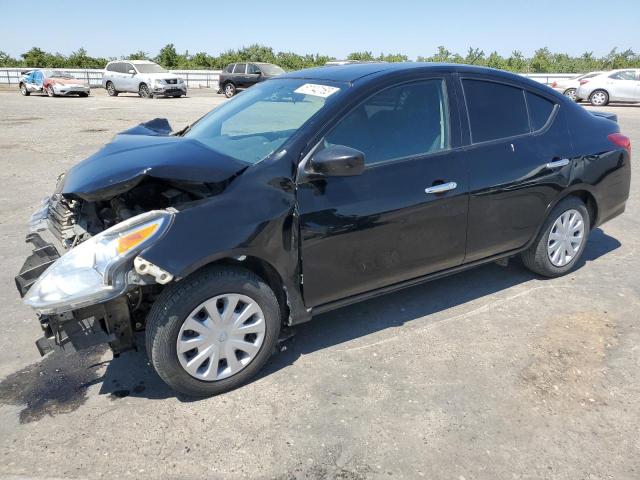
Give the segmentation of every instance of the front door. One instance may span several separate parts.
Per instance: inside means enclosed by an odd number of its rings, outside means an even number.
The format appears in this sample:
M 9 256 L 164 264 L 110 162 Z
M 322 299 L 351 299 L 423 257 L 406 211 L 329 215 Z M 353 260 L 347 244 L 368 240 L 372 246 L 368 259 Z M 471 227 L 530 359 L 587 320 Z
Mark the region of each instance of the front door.
M 341 119 L 319 144 L 318 149 L 331 145 L 345 145 L 362 151 L 365 155 L 366 170 L 358 176 L 342 177 L 315 177 L 302 174 L 298 181 L 298 199 L 304 296 L 307 306 L 317 306 L 462 264 L 464 258 L 468 203 L 468 182 L 464 155 L 459 150 L 452 150 L 452 139 L 459 133 L 450 127 L 459 123 L 450 121 L 452 112 L 447 95 L 448 77 L 426 79 L 387 88 L 370 97 Z
M 636 98 L 636 93 L 638 86 L 638 81 L 636 71 L 632 70 L 623 70 L 610 75 L 606 82 L 607 86 L 609 90 L 610 100 L 617 101 L 634 101 Z

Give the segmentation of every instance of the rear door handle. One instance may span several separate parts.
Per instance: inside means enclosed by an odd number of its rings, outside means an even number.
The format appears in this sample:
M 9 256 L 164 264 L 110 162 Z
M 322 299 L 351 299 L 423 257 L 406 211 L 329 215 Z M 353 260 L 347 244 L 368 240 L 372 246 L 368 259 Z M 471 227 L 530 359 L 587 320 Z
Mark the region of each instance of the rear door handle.
M 457 183 L 455 182 L 449 182 L 447 183 L 439 184 L 425 189 L 425 193 L 430 194 L 435 194 L 442 193 L 448 191 L 453 190 L 457 188 Z
M 556 160 L 548 163 L 544 166 L 548 169 L 554 169 L 566 166 L 570 163 L 570 159 L 564 158 L 562 159 Z

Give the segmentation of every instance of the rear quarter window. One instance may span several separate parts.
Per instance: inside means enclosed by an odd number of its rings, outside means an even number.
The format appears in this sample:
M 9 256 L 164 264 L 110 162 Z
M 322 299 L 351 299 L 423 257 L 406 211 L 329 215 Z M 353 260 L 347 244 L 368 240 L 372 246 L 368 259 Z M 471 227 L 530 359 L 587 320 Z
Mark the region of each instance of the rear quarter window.
M 549 100 L 531 92 L 526 92 L 527 103 L 531 120 L 531 126 L 534 131 L 541 130 L 547 122 L 553 111 L 555 104 Z
M 470 79 L 463 79 L 464 94 L 469 118 L 469 124 L 471 131 L 472 143 L 477 143 L 511 137 L 529 132 L 529 122 L 524 95 L 524 91 L 520 88 L 504 84 L 489 81 Z

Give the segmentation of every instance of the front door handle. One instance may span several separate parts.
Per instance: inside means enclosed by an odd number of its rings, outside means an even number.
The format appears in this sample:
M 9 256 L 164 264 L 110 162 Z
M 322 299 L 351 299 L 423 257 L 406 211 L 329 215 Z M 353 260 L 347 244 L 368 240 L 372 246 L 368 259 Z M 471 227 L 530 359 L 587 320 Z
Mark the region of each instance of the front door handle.
M 457 183 L 455 182 L 447 182 L 449 183 L 444 183 L 436 185 L 433 186 L 425 189 L 425 193 L 430 194 L 435 194 L 442 193 L 448 191 L 453 190 L 457 188 Z
M 569 164 L 570 160 L 566 158 L 556 160 L 548 163 L 544 166 L 548 169 L 553 169 L 563 167 Z

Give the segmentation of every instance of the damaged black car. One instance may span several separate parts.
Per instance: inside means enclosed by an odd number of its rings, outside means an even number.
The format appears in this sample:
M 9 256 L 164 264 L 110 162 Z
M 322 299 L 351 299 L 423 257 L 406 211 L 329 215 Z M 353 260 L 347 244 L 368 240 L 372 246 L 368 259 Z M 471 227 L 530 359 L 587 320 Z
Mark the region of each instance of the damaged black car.
M 136 332 L 144 331 L 147 355 L 160 377 L 176 391 L 195 396 L 216 395 L 249 381 L 268 360 L 284 330 L 319 313 L 486 263 L 518 256 L 531 271 L 550 278 L 562 275 L 577 267 L 591 230 L 624 211 L 630 184 L 630 144 L 612 115 L 592 114 L 547 87 L 515 75 L 484 68 L 456 65 L 377 63 L 313 69 L 290 73 L 254 86 L 180 131 L 173 132 L 166 119 L 156 119 L 123 132 L 106 146 L 59 177 L 56 189 L 32 216 L 27 240 L 35 247 L 15 280 L 24 302 L 35 310 L 45 335 L 35 343 L 42 354 L 54 349 L 72 351 L 107 342 L 116 355 L 136 347 Z

